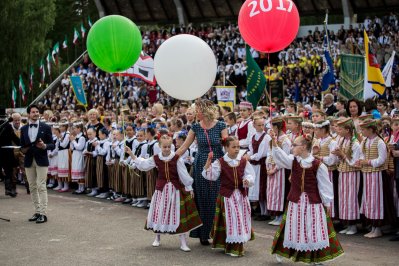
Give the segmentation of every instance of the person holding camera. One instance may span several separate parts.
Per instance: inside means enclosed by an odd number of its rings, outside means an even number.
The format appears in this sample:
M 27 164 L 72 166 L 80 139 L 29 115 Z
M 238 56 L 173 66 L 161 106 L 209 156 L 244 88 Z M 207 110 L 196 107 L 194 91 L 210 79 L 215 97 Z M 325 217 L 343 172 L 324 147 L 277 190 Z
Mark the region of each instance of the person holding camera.
M 39 108 L 35 105 L 30 105 L 27 109 L 29 120 L 28 124 L 22 127 L 21 132 L 21 141 L 22 151 L 25 155 L 24 165 L 31 193 L 31 197 L 35 208 L 35 214 L 28 220 L 37 223 L 42 223 L 47 222 L 46 209 L 47 211 L 47 191 L 46 182 L 49 163 L 47 154 L 47 150 L 51 150 L 54 149 L 54 144 L 52 138 L 52 132 L 50 126 L 46 125 L 45 123 L 39 122 Z
M 5 195 L 7 196 L 16 197 L 17 195 L 15 186 L 13 186 L 13 169 L 18 165 L 17 161 L 14 156 L 14 150 L 11 145 L 19 145 L 20 142 L 13 129 L 9 118 L 5 114 L 5 109 L 0 107 L 0 149 L 1 147 L 0 154 L 0 172 L 2 168 L 5 174 L 4 178 L 5 190 Z

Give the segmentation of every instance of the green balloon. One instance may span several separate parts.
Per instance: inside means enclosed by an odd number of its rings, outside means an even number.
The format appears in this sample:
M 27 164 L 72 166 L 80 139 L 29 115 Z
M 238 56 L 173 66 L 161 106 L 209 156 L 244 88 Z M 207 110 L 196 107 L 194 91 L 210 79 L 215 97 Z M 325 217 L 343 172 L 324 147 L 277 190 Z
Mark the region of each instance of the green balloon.
M 142 48 L 142 37 L 139 29 L 131 20 L 125 17 L 117 15 L 111 15 L 102 18 L 95 23 L 90 30 L 87 37 L 87 47 L 88 53 L 94 64 L 103 70 L 112 73 L 125 71 L 132 66 L 139 58 Z

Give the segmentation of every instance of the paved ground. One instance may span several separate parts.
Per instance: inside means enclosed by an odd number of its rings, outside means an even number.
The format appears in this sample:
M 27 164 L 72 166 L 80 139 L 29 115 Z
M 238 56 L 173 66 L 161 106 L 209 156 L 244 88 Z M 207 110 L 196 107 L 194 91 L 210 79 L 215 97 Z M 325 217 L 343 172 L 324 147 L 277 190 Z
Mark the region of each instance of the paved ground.
M 49 191 L 49 222 L 42 224 L 31 223 L 26 220 L 33 214 L 32 202 L 21 187 L 18 188 L 20 193 L 17 198 L 13 199 L 4 196 L 4 187 L 0 182 L 0 217 L 12 219 L 9 223 L 0 220 L 0 265 L 102 265 L 252 265 L 278 265 L 269 253 L 272 239 L 276 228 L 268 225 L 264 222 L 254 222 L 254 227 L 256 234 L 256 240 L 252 241 L 246 245 L 246 256 L 239 258 L 233 258 L 225 255 L 220 251 L 201 246 L 196 240 L 190 238 L 189 243 L 192 253 L 184 253 L 178 249 L 179 245 L 178 236 L 166 236 L 162 238 L 161 247 L 157 248 L 151 247 L 154 234 L 143 229 L 146 211 L 128 206 L 114 203 L 104 200 L 92 199 L 85 196 L 75 196 L 68 193 L 62 194 Z M 389 236 L 372 240 L 366 239 L 360 235 L 354 236 L 339 236 L 346 254 L 327 265 L 399 265 L 399 242 L 392 243 L 388 241 Z M 292 264 L 288 260 L 283 264 Z

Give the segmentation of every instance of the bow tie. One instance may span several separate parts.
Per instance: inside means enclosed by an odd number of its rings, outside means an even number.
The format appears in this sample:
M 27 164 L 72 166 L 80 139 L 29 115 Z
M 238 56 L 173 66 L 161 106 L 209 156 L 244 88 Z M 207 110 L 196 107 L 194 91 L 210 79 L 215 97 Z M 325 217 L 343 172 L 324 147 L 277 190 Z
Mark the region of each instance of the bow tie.
M 29 124 L 30 129 L 31 128 L 33 127 L 37 128 L 39 126 L 36 124 Z

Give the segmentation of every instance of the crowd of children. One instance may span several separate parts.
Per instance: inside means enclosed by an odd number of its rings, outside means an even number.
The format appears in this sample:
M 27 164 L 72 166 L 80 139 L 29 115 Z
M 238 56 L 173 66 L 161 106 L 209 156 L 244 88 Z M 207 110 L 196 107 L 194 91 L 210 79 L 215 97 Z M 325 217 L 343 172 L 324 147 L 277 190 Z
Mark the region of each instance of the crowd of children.
M 243 244 L 254 238 L 251 220 L 266 221 L 271 225 L 278 226 L 272 249 L 279 259 L 285 257 L 308 263 L 318 263 L 333 259 L 344 253 L 334 232 L 334 227 L 342 234 L 351 235 L 368 230 L 363 237 L 370 238 L 380 237 L 388 227 L 395 228 L 399 211 L 397 182 L 399 149 L 399 117 L 385 117 L 382 121 L 371 119 L 368 115 L 360 116 L 357 127 L 351 117 L 328 117 L 322 110 L 313 110 L 313 117 L 306 121 L 295 113 L 283 115 L 273 113 L 271 117 L 267 108 L 254 110 L 249 102 L 242 102 L 239 106 L 239 114 L 228 110 L 218 118 L 226 124 L 229 137 L 220 140 L 224 147 L 225 156 L 213 161 L 211 151 L 202 172 L 202 178 L 212 181 L 220 180 L 219 194 L 215 203 L 216 208 L 211 235 L 213 248 L 221 248 L 232 256 L 244 256 Z M 195 123 L 195 105 L 168 118 L 162 115 L 162 106 L 154 105 L 154 119 L 133 119 L 129 116 L 117 122 L 101 116 L 97 110 L 89 110 L 88 115 L 90 121 L 49 118 L 47 123 L 52 126 L 55 149 L 48 152 L 50 162 L 48 187 L 63 194 L 73 188 L 73 193 L 111 200 L 136 207 L 149 209 L 145 228 L 157 234 L 152 246 L 159 246 L 161 233 L 179 234 L 182 251 L 190 251 L 186 239 L 186 234 L 202 225 L 194 200 L 192 166 L 196 159 L 197 147 L 195 140 L 183 154 L 175 153 L 183 145 L 191 128 Z

